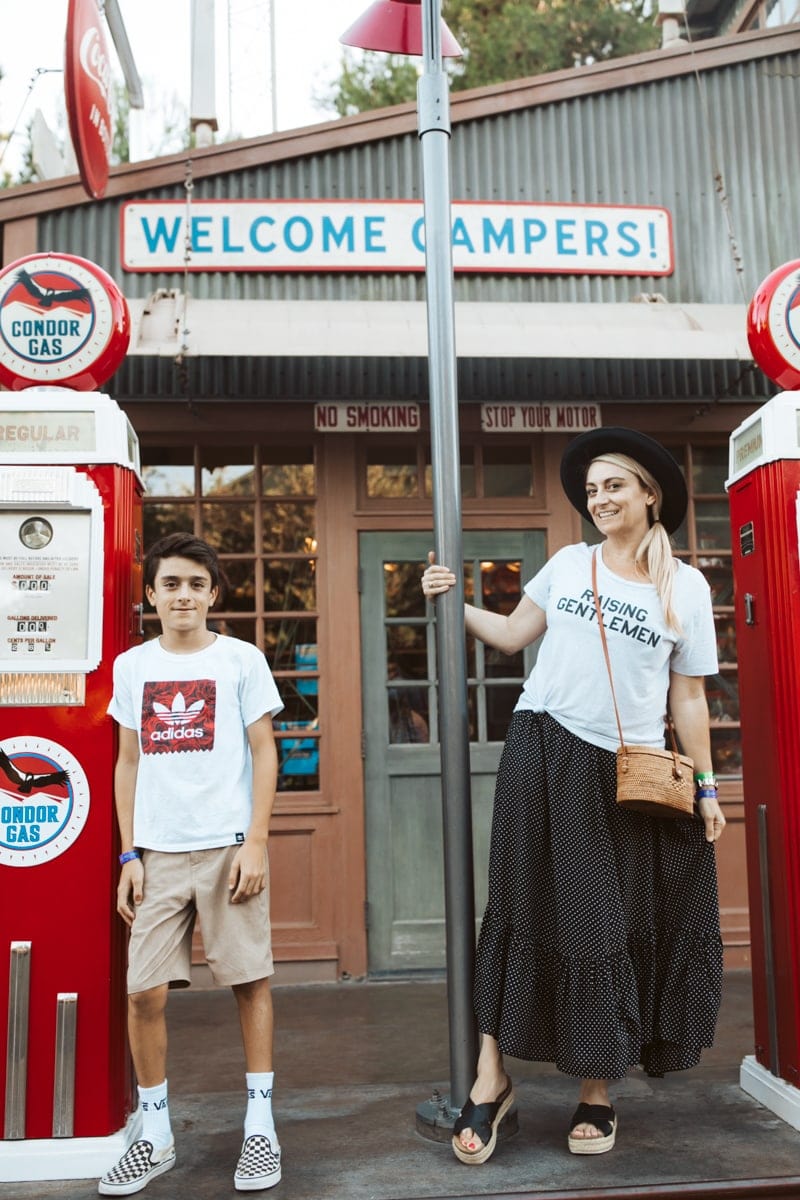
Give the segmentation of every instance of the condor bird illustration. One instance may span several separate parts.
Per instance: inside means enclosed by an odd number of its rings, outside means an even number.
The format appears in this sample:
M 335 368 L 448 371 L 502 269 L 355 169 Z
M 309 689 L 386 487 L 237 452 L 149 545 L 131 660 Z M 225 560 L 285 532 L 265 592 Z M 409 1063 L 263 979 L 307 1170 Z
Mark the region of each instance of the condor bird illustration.
M 84 287 L 79 287 L 69 290 L 62 290 L 58 291 L 52 288 L 40 288 L 28 272 L 22 269 L 17 272 L 15 278 L 36 301 L 40 308 L 49 308 L 58 303 L 80 300 L 90 300 L 89 291 Z
M 27 772 L 19 773 L 4 751 L 0 748 L 0 768 L 10 781 L 16 785 L 18 792 L 24 795 L 29 795 L 33 791 L 50 785 L 67 783 L 69 776 L 66 770 L 40 774 L 35 774 Z M 58 796 L 53 798 L 58 800 Z

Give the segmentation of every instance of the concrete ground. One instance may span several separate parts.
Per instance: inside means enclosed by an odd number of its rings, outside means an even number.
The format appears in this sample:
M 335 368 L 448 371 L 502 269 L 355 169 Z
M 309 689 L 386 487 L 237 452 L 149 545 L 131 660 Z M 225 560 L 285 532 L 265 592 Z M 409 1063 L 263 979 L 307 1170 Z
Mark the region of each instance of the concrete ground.
M 742 1092 L 737 1082 L 740 1063 L 753 1049 L 749 974 L 729 972 L 716 1044 L 695 1070 L 655 1081 L 636 1071 L 613 1090 L 620 1121 L 617 1144 L 611 1153 L 597 1157 L 573 1157 L 566 1150 L 566 1127 L 575 1102 L 576 1083 L 546 1065 L 507 1061 L 517 1096 L 520 1132 L 500 1145 L 490 1162 L 479 1168 L 457 1163 L 448 1145 L 425 1140 L 415 1130 L 416 1107 L 436 1088 L 447 1094 L 449 1076 L 446 994 L 442 981 L 359 982 L 275 987 L 276 1033 L 275 1113 L 283 1150 L 283 1180 L 273 1192 L 276 1200 L 400 1200 L 428 1197 L 517 1196 L 560 1200 L 621 1197 L 800 1196 L 800 1134 Z M 244 1071 L 234 1001 L 227 991 L 192 990 L 171 995 L 169 1007 L 171 1108 L 179 1158 L 176 1167 L 146 1188 L 147 1200 L 224 1200 L 236 1196 L 231 1179 L 240 1144 L 244 1097 Z M 94 1181 L 0 1184 L 2 1200 L 86 1200 L 96 1194 Z

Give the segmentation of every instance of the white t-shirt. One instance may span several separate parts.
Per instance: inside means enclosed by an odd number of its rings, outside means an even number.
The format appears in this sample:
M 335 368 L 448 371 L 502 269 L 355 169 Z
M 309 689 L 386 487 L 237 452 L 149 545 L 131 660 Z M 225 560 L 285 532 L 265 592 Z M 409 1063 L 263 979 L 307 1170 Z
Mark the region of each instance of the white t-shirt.
M 134 801 L 134 844 L 139 847 L 171 852 L 227 846 L 243 841 L 250 824 L 252 805 L 252 761 L 246 729 L 266 713 L 274 716 L 284 708 L 265 657 L 254 645 L 220 634 L 210 646 L 194 654 L 176 654 L 165 651 L 157 638 L 118 655 L 113 668 L 113 695 L 107 712 L 124 727 L 138 731 L 140 753 Z
M 598 588 L 623 733 L 627 744 L 664 746 L 664 719 L 670 671 L 687 676 L 710 675 L 718 670 L 715 632 L 709 586 L 700 572 L 679 560 L 674 580 L 673 604 L 683 631 L 679 637 L 666 626 L 655 585 L 624 580 L 607 569 L 598 546 Z M 582 543 L 559 550 L 524 588 L 525 594 L 546 613 L 547 628 L 540 645 L 537 661 L 525 683 L 516 710 L 546 711 L 573 734 L 601 748 L 615 750 L 620 743 L 592 592 L 591 559 L 594 548 Z

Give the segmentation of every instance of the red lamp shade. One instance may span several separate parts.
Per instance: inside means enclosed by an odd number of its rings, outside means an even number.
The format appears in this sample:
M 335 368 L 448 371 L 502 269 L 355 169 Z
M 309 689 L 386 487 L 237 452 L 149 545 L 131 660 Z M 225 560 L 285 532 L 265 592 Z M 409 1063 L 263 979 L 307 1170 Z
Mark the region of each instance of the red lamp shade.
M 421 0 L 375 0 L 370 6 L 348 29 L 339 39 L 343 44 L 365 49 L 405 55 L 423 55 Z M 442 54 L 446 57 L 458 57 L 463 53 L 460 46 L 442 18 L 441 22 Z

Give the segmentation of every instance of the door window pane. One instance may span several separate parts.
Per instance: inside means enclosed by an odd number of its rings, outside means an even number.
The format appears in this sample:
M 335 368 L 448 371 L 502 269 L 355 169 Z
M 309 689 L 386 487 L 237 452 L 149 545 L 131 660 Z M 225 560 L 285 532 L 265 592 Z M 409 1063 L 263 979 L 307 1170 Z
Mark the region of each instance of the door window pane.
M 715 773 L 719 775 L 740 775 L 742 770 L 741 743 L 740 731 L 737 726 L 730 729 L 718 728 L 712 728 L 711 733 L 712 761 Z
M 284 561 L 278 560 L 267 560 L 264 565 L 265 580 L 264 589 L 264 607 L 266 611 L 296 611 L 315 610 L 316 606 L 314 570 L 314 564 L 303 560 Z
M 388 687 L 387 697 L 388 701 L 389 741 L 390 745 L 428 743 L 430 739 L 427 689 L 420 687 L 406 687 L 395 684 Z
M 313 736 L 318 724 L 313 720 L 298 720 L 284 719 L 285 714 L 281 713 L 275 724 L 279 763 L 278 786 L 279 791 L 302 791 L 319 789 L 319 739 Z
M 201 491 L 203 496 L 253 496 L 255 471 L 253 463 L 253 448 L 207 447 L 201 451 Z
M 416 450 L 415 446 L 368 446 L 367 451 L 367 497 L 380 498 L 417 497 L 419 493 L 419 477 Z
M 143 506 L 143 537 L 146 550 L 162 537 L 174 532 L 192 533 L 194 529 L 194 513 L 191 505 L 148 503 Z
M 698 557 L 698 566 L 710 586 L 713 606 L 734 606 L 734 589 L 732 563 L 730 559 Z
M 521 596 L 521 564 L 517 561 L 493 561 L 480 562 L 482 606 L 494 612 L 509 615 L 519 603 Z
M 460 481 L 461 497 L 467 499 L 475 498 L 477 494 L 476 485 L 476 472 L 474 462 L 475 448 L 461 444 L 459 448 L 460 458 Z M 433 474 L 430 449 L 429 445 L 426 449 L 425 466 L 425 497 L 430 498 L 433 494 Z
M 731 542 L 729 513 L 727 500 L 696 500 L 695 505 L 695 515 L 697 535 L 697 543 L 700 550 L 718 548 L 729 549 Z
M 724 494 L 728 463 L 728 446 L 717 446 L 715 447 L 694 447 L 692 451 L 692 478 L 694 492 L 700 494 Z
M 487 741 L 504 741 L 514 708 L 520 696 L 520 685 L 516 683 L 512 685 L 498 685 L 492 686 L 487 684 L 486 690 Z
M 191 455 L 191 448 L 185 452 L 188 460 L 183 464 L 162 460 L 161 456 L 170 452 L 157 452 L 157 457 L 148 465 L 142 467 L 142 473 L 147 493 L 152 496 L 192 496 L 194 492 L 194 468 Z
M 316 551 L 315 527 L 316 511 L 314 502 L 274 502 L 263 505 L 264 551 L 268 553 L 284 552 L 312 553 Z
M 386 630 L 387 644 L 387 678 L 392 679 L 427 679 L 429 675 L 427 657 L 427 635 L 425 625 L 398 625 L 388 625 Z
M 736 636 L 735 621 L 732 615 L 716 614 L 715 617 L 718 657 L 720 663 L 736 663 Z
M 208 624 L 210 628 L 219 633 L 234 637 L 252 644 L 256 643 L 255 621 L 228 617 L 216 619 L 213 610 L 209 614 Z
M 706 687 L 710 718 L 712 722 L 738 722 L 740 718 L 738 691 L 738 672 L 727 670 L 707 678 Z
M 222 601 L 221 607 L 226 611 L 252 613 L 255 605 L 255 564 L 253 559 L 244 560 L 222 561 L 222 566 L 228 581 L 227 597 Z
M 264 622 L 264 636 L 265 652 L 273 671 L 297 669 L 297 651 L 300 646 L 316 643 L 316 619 L 291 618 Z
M 313 447 L 285 447 L 263 446 L 261 450 L 262 465 L 261 482 L 262 495 L 299 495 L 312 496 L 315 492 L 315 474 L 313 456 Z
M 201 507 L 202 537 L 221 554 L 253 553 L 255 548 L 254 541 L 254 515 L 252 505 L 204 503 Z
M 421 576 L 425 565 L 417 561 L 410 562 L 384 562 L 384 591 L 385 613 L 387 618 L 412 617 L 425 618 L 425 601 L 421 587 Z

